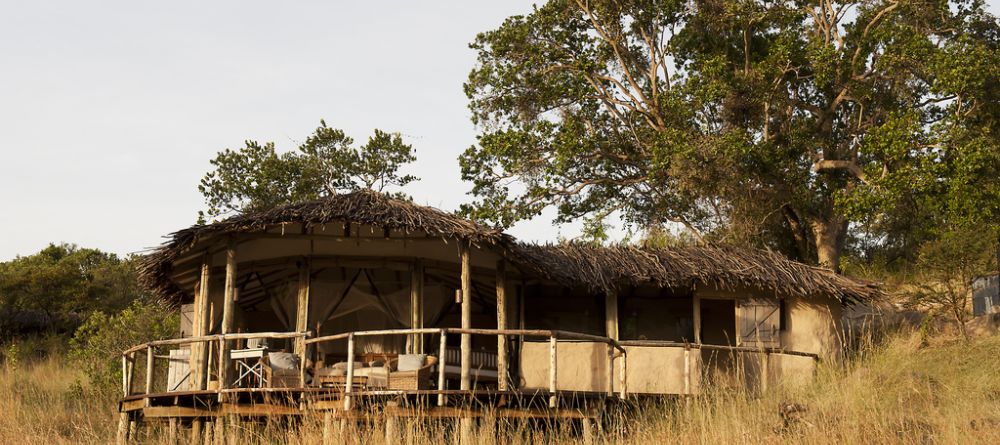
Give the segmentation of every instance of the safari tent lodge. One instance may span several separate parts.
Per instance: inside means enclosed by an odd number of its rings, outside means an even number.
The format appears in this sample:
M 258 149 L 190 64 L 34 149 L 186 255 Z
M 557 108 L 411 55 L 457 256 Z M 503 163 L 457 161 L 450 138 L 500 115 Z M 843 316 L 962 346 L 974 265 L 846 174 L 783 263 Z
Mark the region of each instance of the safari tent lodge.
M 713 373 L 739 371 L 757 390 L 809 380 L 818 362 L 839 360 L 841 308 L 871 298 L 879 291 L 874 286 L 764 252 L 724 247 L 683 247 L 656 249 L 625 246 L 602 247 L 580 244 L 539 245 L 523 243 L 506 234 L 441 211 L 371 192 L 357 192 L 235 217 L 178 231 L 141 262 L 141 281 L 151 292 L 184 305 L 182 331 L 177 338 L 137 345 L 122 354 L 124 396 L 120 404 L 123 428 L 142 420 L 184 421 L 196 428 L 220 416 L 302 415 L 313 411 L 334 418 L 357 418 L 377 407 L 381 413 L 405 416 L 415 412 L 467 418 L 486 405 L 498 416 L 592 416 L 610 401 L 648 395 L 698 395 Z

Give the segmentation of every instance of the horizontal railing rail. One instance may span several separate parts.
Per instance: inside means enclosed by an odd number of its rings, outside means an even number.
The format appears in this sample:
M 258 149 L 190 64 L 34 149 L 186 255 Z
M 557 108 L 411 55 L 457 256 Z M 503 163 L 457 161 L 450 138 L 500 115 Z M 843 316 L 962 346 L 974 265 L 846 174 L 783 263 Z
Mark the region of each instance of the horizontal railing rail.
M 557 360 L 559 340 L 578 340 L 599 342 L 607 344 L 609 348 L 608 359 L 609 395 L 614 394 L 614 360 L 622 356 L 619 380 L 620 397 L 627 398 L 627 378 L 626 349 L 612 338 L 559 330 L 444 328 L 414 328 L 349 332 L 318 337 L 304 340 L 307 345 L 346 339 L 348 352 L 344 390 L 344 409 L 350 409 L 353 389 L 355 355 L 354 338 L 359 337 L 398 335 L 440 335 L 440 342 L 438 354 L 438 389 L 443 388 L 446 380 L 447 334 L 470 335 L 541 337 L 548 337 L 550 344 L 549 389 L 549 406 L 555 408 L 558 404 L 558 385 Z M 440 407 L 447 404 L 446 394 L 439 393 L 437 402 Z M 498 379 L 506 379 L 507 375 L 499 375 Z M 463 368 L 463 375 L 468 371 Z M 616 356 L 615 350 L 620 351 Z
M 619 340 L 618 343 L 623 346 L 670 347 L 733 352 L 759 353 L 778 354 L 807 357 L 819 360 L 819 354 L 796 351 L 782 348 L 762 347 L 756 347 L 691 343 L 669 341 L 647 340 Z
M 179 361 L 177 357 L 155 354 L 158 348 L 193 344 L 218 345 L 218 387 L 214 389 L 221 399 L 225 393 L 230 392 L 229 382 L 222 378 L 230 361 L 224 354 L 231 351 L 225 346 L 228 341 L 259 339 L 301 339 L 304 346 L 299 352 L 300 367 L 299 386 L 306 389 L 306 368 L 308 349 L 324 342 L 347 341 L 346 373 L 343 393 L 345 409 L 350 409 L 355 371 L 355 339 L 363 337 L 423 335 L 440 335 L 437 368 L 437 404 L 443 407 L 448 401 L 444 390 L 447 365 L 462 365 L 449 363 L 447 359 L 447 335 L 469 335 L 546 338 L 549 343 L 549 372 L 548 379 L 549 405 L 554 408 L 558 406 L 558 347 L 560 341 L 580 341 L 606 344 L 608 348 L 607 361 L 608 395 L 624 398 L 628 395 L 627 347 L 661 347 L 685 349 L 684 392 L 691 393 L 689 360 L 687 351 L 694 350 L 746 353 L 781 354 L 806 357 L 819 361 L 818 354 L 776 348 L 718 345 L 652 340 L 615 340 L 608 337 L 560 330 L 517 329 L 443 328 L 415 328 L 410 329 L 390 329 L 348 332 L 314 337 L 312 332 L 262 332 L 221 334 L 150 341 L 130 348 L 122 353 L 123 394 L 128 398 L 131 394 L 137 355 L 145 351 L 146 379 L 143 394 L 153 394 L 153 377 L 156 360 Z M 211 357 L 211 348 L 200 353 L 205 357 Z M 206 374 L 210 366 L 210 361 L 203 364 Z M 467 373 L 470 364 L 463 369 L 463 379 Z M 508 379 L 508 375 L 498 375 L 498 379 Z M 620 358 L 617 374 L 614 367 Z M 208 391 L 207 387 L 195 389 Z

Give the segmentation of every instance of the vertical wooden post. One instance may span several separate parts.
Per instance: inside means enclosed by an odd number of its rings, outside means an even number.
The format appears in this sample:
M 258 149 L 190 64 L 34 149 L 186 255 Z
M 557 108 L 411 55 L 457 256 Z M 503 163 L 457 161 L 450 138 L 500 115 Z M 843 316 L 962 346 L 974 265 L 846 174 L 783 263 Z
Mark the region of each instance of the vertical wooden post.
M 411 314 L 410 321 L 412 329 L 423 328 L 423 311 L 424 271 L 421 260 L 417 259 L 411 267 L 410 288 L 410 302 Z M 423 353 L 423 334 L 412 334 L 410 341 L 410 353 Z
M 123 354 L 122 359 L 122 385 L 123 397 L 128 397 L 130 392 L 130 388 L 128 374 L 128 356 Z
M 146 370 L 145 393 L 147 395 L 146 402 L 146 406 L 149 406 L 149 400 L 148 395 L 152 393 L 153 381 L 154 354 L 155 350 L 152 346 L 147 346 L 146 366 Z
M 697 294 L 693 294 L 693 314 L 694 336 L 694 341 L 697 345 L 702 343 L 701 330 L 702 326 L 701 313 L 701 299 Z
M 615 382 L 614 364 L 616 349 L 613 343 L 609 342 L 608 345 L 608 360 L 607 379 L 608 387 L 607 392 L 609 397 L 614 394 L 614 380 Z
M 446 335 L 447 337 L 446 331 L 442 328 L 440 335 L 439 350 L 438 375 L 438 385 L 437 389 L 441 391 L 445 390 L 446 379 L 445 381 L 446 374 L 445 372 L 446 362 Z M 438 393 L 438 406 L 445 406 L 446 402 L 446 396 L 442 393 Z
M 308 322 L 310 298 L 311 270 L 310 263 L 308 258 L 303 258 L 299 265 L 296 317 L 295 331 L 300 333 L 308 330 Z M 302 358 L 305 353 L 305 337 L 295 337 L 294 352 Z M 302 366 L 306 366 L 303 361 Z
M 605 295 L 606 321 L 606 336 L 614 340 L 619 340 L 619 328 L 618 305 L 618 299 L 616 291 L 608 291 Z
M 558 399 L 556 395 L 557 387 L 557 339 L 553 332 L 550 336 L 550 362 L 549 385 L 549 393 L 550 391 L 549 404 L 549 408 L 556 408 Z
M 225 355 L 228 354 L 227 348 L 225 346 L 226 341 L 224 337 L 220 337 L 218 341 L 218 348 L 217 371 L 220 377 L 219 388 L 219 401 L 222 402 L 222 390 L 228 386 L 224 384 L 226 380 L 221 377 L 226 373 L 227 360 L 225 359 Z
M 234 332 L 235 309 L 236 295 L 236 279 L 237 271 L 236 248 L 235 243 L 231 238 L 226 251 L 226 272 L 224 290 L 223 312 L 221 330 L 222 335 Z M 226 387 L 228 378 L 230 341 L 224 340 L 220 342 L 219 379 L 219 386 L 220 390 Z
M 691 394 L 691 380 L 690 376 L 691 370 L 690 360 L 691 350 L 689 346 L 685 346 L 684 353 L 684 394 L 687 395 Z
M 506 261 L 502 259 L 497 262 L 496 271 L 496 295 L 497 317 L 497 330 L 503 330 L 507 329 L 507 314 L 506 283 Z M 508 356 L 506 335 L 501 334 L 497 336 L 498 344 L 497 366 L 498 370 L 498 390 L 503 391 L 508 390 L 509 373 L 507 360 Z
M 303 258 L 299 265 L 297 301 L 296 312 L 296 322 L 295 329 L 299 334 L 308 331 L 308 322 L 310 302 L 311 274 L 311 265 L 308 258 Z M 299 386 L 305 388 L 306 378 L 307 355 L 306 338 L 304 336 L 294 338 L 294 352 L 299 358 L 300 363 L 299 370 Z
M 202 263 L 200 280 L 198 286 L 198 291 L 195 296 L 194 313 L 192 332 L 192 337 L 199 337 L 207 335 L 209 319 L 208 309 L 209 305 L 210 275 L 210 257 L 206 254 Z M 201 342 L 190 343 L 190 390 L 201 390 L 206 389 L 208 372 L 207 363 L 208 346 Z
M 124 445 L 128 443 L 129 435 L 130 415 L 126 412 L 120 412 L 119 417 L 119 423 L 117 432 L 116 437 L 116 445 Z
M 766 350 L 762 352 L 761 375 L 761 388 L 762 392 L 768 390 L 769 384 L 769 371 L 770 353 Z
M 347 365 L 344 398 L 344 410 L 350 410 L 352 406 L 351 403 L 351 394 L 353 391 L 354 366 L 355 356 L 354 357 L 355 348 L 354 333 L 348 335 Z
M 621 382 L 620 393 L 620 397 L 623 399 L 627 398 L 627 352 L 624 352 L 621 357 L 622 358 L 620 370 L 620 378 Z
M 459 245 L 461 261 L 461 290 L 462 294 L 461 305 L 461 325 L 463 329 L 471 329 L 471 304 L 472 290 L 470 256 L 470 249 L 468 241 L 461 241 Z M 460 389 L 464 391 L 471 389 L 471 334 L 467 333 L 461 333 L 461 380 Z
M 168 420 L 167 443 L 170 445 L 178 445 L 179 441 L 178 432 L 179 431 L 178 418 L 174 417 L 170 417 Z
M 460 245 L 461 261 L 461 290 L 462 294 L 461 307 L 462 318 L 461 323 L 463 329 L 471 329 L 471 305 L 472 293 L 470 251 L 469 241 L 461 241 Z M 471 333 L 461 333 L 461 375 L 460 390 L 467 391 L 471 389 Z M 470 416 L 462 416 L 460 420 L 460 444 L 471 444 L 473 420 Z

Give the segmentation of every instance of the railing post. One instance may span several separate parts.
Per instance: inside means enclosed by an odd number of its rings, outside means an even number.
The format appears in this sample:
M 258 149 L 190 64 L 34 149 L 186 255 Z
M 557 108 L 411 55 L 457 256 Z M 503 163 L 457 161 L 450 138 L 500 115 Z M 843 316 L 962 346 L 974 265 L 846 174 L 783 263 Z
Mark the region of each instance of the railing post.
M 620 375 L 621 383 L 620 394 L 620 398 L 625 399 L 627 398 L 627 352 L 623 350 L 621 356 L 622 360 L 622 364 L 620 368 Z
M 769 381 L 769 351 L 765 350 L 763 352 L 761 370 L 761 391 L 768 391 Z
M 147 396 L 152 393 L 153 381 L 154 352 L 153 346 L 147 346 L 146 374 L 145 391 Z M 146 401 L 147 407 L 149 403 L 148 396 Z
M 134 381 L 135 367 L 136 353 L 132 352 L 130 355 L 130 359 L 128 362 L 128 392 L 130 393 L 132 388 L 132 384 Z
M 128 397 L 129 395 L 128 367 L 128 354 L 122 354 L 122 385 L 123 397 Z
M 616 349 L 614 344 L 610 340 L 607 345 L 608 346 L 607 377 L 607 381 L 608 385 L 607 393 L 609 397 L 614 395 L 614 383 L 615 379 L 614 366 L 614 362 Z
M 302 337 L 296 337 L 295 342 L 301 345 L 299 353 L 300 367 L 300 373 L 299 377 L 300 383 L 300 388 L 306 388 L 306 367 L 309 345 L 305 344 L 306 336 L 303 332 Z
M 691 370 L 690 359 L 690 346 L 685 344 L 684 355 L 684 394 L 687 395 L 691 394 L 691 381 L 690 374 Z
M 447 334 L 445 329 L 442 329 L 440 333 L 439 358 L 438 367 L 438 391 L 444 391 L 445 387 L 446 345 L 446 338 Z M 445 406 L 446 402 L 446 397 L 443 392 L 439 392 L 438 397 L 438 406 Z
M 354 333 L 348 334 L 347 366 L 344 399 L 344 409 L 347 410 L 351 409 L 351 393 L 353 389 L 354 367 L 354 349 L 355 345 L 354 338 Z
M 550 334 L 550 365 L 549 388 L 550 395 L 549 402 L 549 408 L 557 408 L 557 398 L 556 394 L 557 388 L 557 338 L 554 332 Z
M 228 366 L 226 355 L 229 349 L 225 347 L 226 340 L 223 334 L 219 339 L 218 370 L 219 379 L 218 384 L 218 398 L 221 403 L 223 398 L 222 391 L 228 387 L 227 364 Z M 206 342 L 206 349 L 210 349 L 210 343 Z

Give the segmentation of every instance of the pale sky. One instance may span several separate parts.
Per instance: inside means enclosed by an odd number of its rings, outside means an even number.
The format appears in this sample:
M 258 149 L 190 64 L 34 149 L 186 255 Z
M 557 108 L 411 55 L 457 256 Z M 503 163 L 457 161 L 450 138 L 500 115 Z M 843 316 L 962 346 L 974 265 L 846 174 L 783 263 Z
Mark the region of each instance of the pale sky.
M 279 149 L 291 150 L 323 120 L 363 142 L 375 128 L 401 132 L 419 159 L 409 171 L 423 179 L 407 189 L 417 202 L 451 211 L 466 200 L 470 185 L 461 182 L 456 156 L 476 141 L 462 85 L 476 58 L 468 46 L 478 32 L 496 28 L 509 15 L 530 11 L 531 1 L 312 2 L 204 1 L 139 2 L 133 1 L 2 2 L 0 8 L 0 244 L 0 261 L 36 252 L 49 243 L 63 241 L 124 254 L 160 244 L 167 233 L 192 225 L 204 202 L 196 188 L 216 151 L 241 146 L 244 139 L 277 142 Z M 541 220 L 519 226 L 511 232 L 527 239 L 555 239 L 560 230 Z
M 217 151 L 241 146 L 244 139 L 276 142 L 279 148 L 292 149 L 315 128 L 321 118 L 362 142 L 376 128 L 401 132 L 416 151 L 418 160 L 408 172 L 423 178 L 406 190 L 419 202 L 451 211 L 468 199 L 469 184 L 461 182 L 456 157 L 476 140 L 462 85 L 476 58 L 467 45 L 478 32 L 496 28 L 508 15 L 530 12 L 531 1 L 376 1 L 354 2 L 314 1 L 168 1 L 44 1 L 16 2 L 0 0 L 0 230 L 0 261 L 36 252 L 49 243 L 63 241 L 123 254 L 158 245 L 166 234 L 191 225 L 204 205 L 196 186 Z M 541 241 L 577 235 L 577 227 L 553 227 L 550 216 L 516 226 L 511 233 L 523 239 Z M 989 6 L 996 15 L 1000 6 Z

